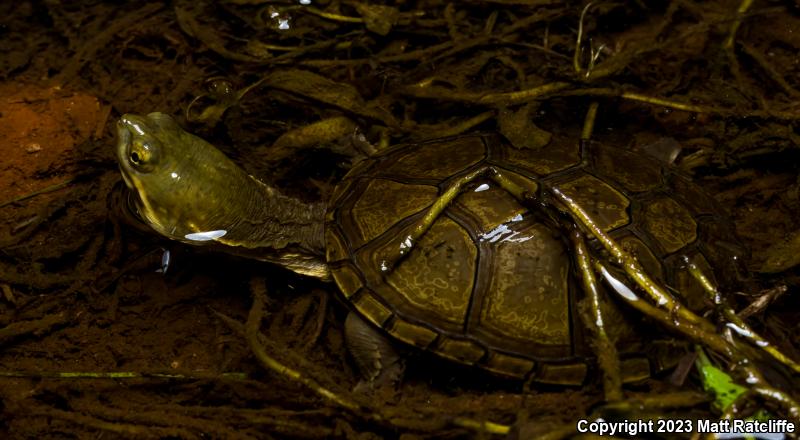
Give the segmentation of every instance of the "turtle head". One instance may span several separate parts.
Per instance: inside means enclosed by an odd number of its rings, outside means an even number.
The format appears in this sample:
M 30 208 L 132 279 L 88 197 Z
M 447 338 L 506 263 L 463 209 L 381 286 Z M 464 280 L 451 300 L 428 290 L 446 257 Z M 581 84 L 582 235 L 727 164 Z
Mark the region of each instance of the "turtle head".
M 323 235 L 324 203 L 309 204 L 283 195 L 276 189 L 252 177 L 211 144 L 185 131 L 167 114 L 151 113 L 146 116 L 126 114 L 118 121 L 116 155 L 126 185 L 131 190 L 130 205 L 136 217 L 160 234 L 171 239 L 193 244 L 215 243 L 228 252 L 279 264 L 296 272 L 325 279 L 329 275 L 323 259 Z
M 138 217 L 157 232 L 169 238 L 186 242 L 199 242 L 219 239 L 227 235 L 238 214 L 242 213 L 251 201 L 247 193 L 249 187 L 255 186 L 255 181 L 217 149 L 200 138 L 185 131 L 168 115 L 161 113 L 151 113 L 146 116 L 127 114 L 122 116 L 117 123 L 117 138 L 116 155 L 125 183 L 132 191 L 133 204 Z

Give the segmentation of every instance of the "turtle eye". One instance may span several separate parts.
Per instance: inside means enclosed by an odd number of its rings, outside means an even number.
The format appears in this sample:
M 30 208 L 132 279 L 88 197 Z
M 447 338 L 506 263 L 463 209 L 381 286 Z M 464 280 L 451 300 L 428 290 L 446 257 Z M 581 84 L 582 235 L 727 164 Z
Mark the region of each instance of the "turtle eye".
M 138 152 L 132 152 L 130 155 L 131 164 L 132 163 L 135 165 L 141 165 L 141 159 Z
M 155 164 L 157 157 L 157 151 L 151 143 L 145 142 L 140 143 L 135 141 L 131 146 L 129 151 L 128 158 L 131 165 L 142 171 L 150 171 Z

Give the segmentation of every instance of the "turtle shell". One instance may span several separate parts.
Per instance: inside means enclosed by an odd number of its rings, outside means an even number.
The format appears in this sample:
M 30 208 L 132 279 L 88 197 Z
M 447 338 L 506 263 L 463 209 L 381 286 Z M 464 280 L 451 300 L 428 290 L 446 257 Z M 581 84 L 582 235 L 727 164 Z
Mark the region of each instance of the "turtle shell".
M 334 278 L 348 303 L 362 316 L 398 340 L 450 359 L 508 376 L 558 384 L 581 384 L 593 365 L 588 333 L 580 318 L 583 297 L 566 233 L 536 206 L 526 206 L 487 177 L 468 182 L 411 250 L 387 271 L 384 256 L 399 253 L 398 246 L 446 188 L 461 177 L 487 166 L 537 193 L 556 187 L 581 204 L 602 228 L 638 258 L 650 275 L 671 287 L 692 310 L 706 309 L 703 290 L 681 266 L 682 256 L 690 256 L 700 267 L 724 284 L 736 276 L 736 253 L 741 251 L 733 236 L 733 228 L 712 198 L 679 172 L 647 156 L 605 145 L 556 138 L 541 150 L 517 149 L 498 134 L 457 137 L 395 147 L 354 167 L 336 188 L 326 216 L 327 258 Z M 643 341 L 654 326 L 610 298 L 605 324 L 621 353 L 624 380 L 646 377 L 659 361 L 647 351 Z M 588 243 L 600 259 L 604 254 L 595 239 Z M 601 287 L 606 298 L 614 297 Z

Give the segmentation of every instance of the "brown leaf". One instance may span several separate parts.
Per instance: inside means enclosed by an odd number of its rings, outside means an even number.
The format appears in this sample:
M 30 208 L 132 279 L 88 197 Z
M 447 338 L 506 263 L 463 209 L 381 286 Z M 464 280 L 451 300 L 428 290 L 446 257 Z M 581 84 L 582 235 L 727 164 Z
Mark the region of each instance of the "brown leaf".
M 380 35 L 384 36 L 388 34 L 398 18 L 399 13 L 397 9 L 389 6 L 368 4 L 356 3 L 354 7 L 362 17 L 368 30 Z
M 298 69 L 273 71 L 266 77 L 264 82 L 266 86 L 279 89 L 333 106 L 367 118 L 383 121 L 388 126 L 397 126 L 397 122 L 391 114 L 379 106 L 365 101 L 358 91 L 352 85 L 330 79 L 312 72 Z
M 541 129 L 534 124 L 530 116 L 531 110 L 537 106 L 534 104 L 528 104 L 521 107 L 518 110 L 502 109 L 498 117 L 500 131 L 511 143 L 515 148 L 522 149 L 538 149 L 548 144 L 552 137 L 551 133 Z

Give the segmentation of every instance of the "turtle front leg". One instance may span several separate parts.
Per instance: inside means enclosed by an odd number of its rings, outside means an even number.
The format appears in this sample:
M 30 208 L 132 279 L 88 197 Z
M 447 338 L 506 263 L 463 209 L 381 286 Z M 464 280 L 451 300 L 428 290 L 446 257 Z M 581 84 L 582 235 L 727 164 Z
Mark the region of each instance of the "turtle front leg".
M 356 391 L 370 388 L 396 384 L 402 376 L 404 369 L 404 365 L 401 357 L 390 340 L 372 325 L 364 320 L 352 311 L 345 320 L 344 333 L 348 350 L 354 359 L 362 379 L 356 387 Z

